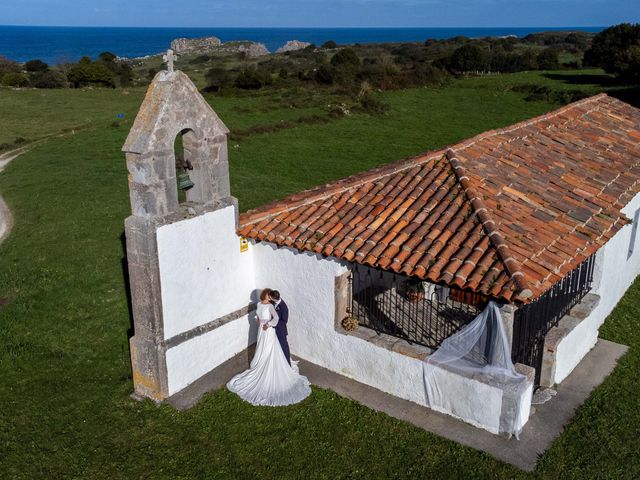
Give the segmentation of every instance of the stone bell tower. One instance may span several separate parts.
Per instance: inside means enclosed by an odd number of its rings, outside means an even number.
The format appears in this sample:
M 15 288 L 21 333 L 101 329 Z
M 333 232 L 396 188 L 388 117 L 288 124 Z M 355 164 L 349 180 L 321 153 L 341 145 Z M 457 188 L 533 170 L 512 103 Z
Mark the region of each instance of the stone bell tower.
M 174 234 L 180 240 L 175 252 L 168 250 L 164 266 L 159 250 L 159 232 L 164 227 L 199 218 L 222 209 L 229 210 L 228 218 L 237 220 L 237 202 L 230 194 L 227 142 L 228 130 L 188 77 L 180 71 L 173 71 L 173 54 L 169 52 L 169 70 L 158 73 L 151 84 L 123 149 L 126 158 L 132 215 L 125 220 L 125 230 L 134 322 L 134 335 L 130 341 L 134 388 L 137 395 L 159 401 L 171 395 L 167 370 L 167 350 L 185 340 L 181 336 L 189 335 L 188 326 L 181 329 L 175 326 L 167 333 L 167 299 L 162 297 L 175 292 L 192 292 L 199 286 L 189 283 L 191 278 L 211 269 L 215 260 L 207 259 L 211 264 L 196 265 L 193 255 L 198 248 L 188 242 L 196 235 L 182 232 Z M 180 205 L 176 180 L 176 164 L 174 143 L 178 135 L 182 135 L 185 159 L 194 169 L 188 173 L 195 186 L 186 192 L 186 201 Z M 193 269 L 194 275 L 177 276 L 170 270 L 172 258 L 183 263 L 185 269 Z M 199 299 L 189 297 L 184 301 L 187 308 Z M 227 224 L 228 235 L 234 235 L 235 226 Z M 215 221 L 209 221 L 211 231 L 217 229 Z M 192 310 L 196 312 L 202 307 L 194 303 Z M 168 279 L 163 282 L 162 274 Z

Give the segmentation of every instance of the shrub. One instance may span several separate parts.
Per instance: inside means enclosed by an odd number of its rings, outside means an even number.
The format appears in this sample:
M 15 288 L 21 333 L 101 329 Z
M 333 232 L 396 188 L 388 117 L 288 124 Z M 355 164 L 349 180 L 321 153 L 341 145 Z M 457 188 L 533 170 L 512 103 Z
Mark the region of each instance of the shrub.
M 332 84 L 334 81 L 334 70 L 331 66 L 327 65 L 322 65 L 315 71 L 315 82 L 322 84 Z
M 233 83 L 233 79 L 229 71 L 223 68 L 219 67 L 215 67 L 208 70 L 205 74 L 205 79 L 207 80 L 207 84 L 206 91 L 212 92 L 216 92 L 220 90 L 224 87 L 231 85 Z
M 21 67 L 18 63 L 8 59 L 0 54 L 0 76 L 6 73 L 13 72 L 17 73 L 21 71 Z
M 22 88 L 30 86 L 29 78 L 22 73 L 18 72 L 7 72 L 2 76 L 1 81 L 2 85 L 13 87 Z
M 356 53 L 352 48 L 346 48 L 341 50 L 334 55 L 331 60 L 331 64 L 335 67 L 351 66 L 358 67 L 360 66 L 360 60 Z
M 413 44 L 403 44 L 390 51 L 395 57 L 395 62 L 399 64 L 412 64 L 418 62 L 422 62 L 426 60 L 426 50 L 423 45 Z
M 242 89 L 252 90 L 259 89 L 270 83 L 270 78 L 268 78 L 263 72 L 256 69 L 250 69 L 246 70 L 243 70 L 235 80 L 235 86 Z
M 90 85 L 94 85 L 115 88 L 115 80 L 114 73 L 102 62 L 93 62 L 87 57 L 83 57 L 78 64 L 72 66 L 67 73 L 67 79 L 72 86 L 76 88 Z
M 360 96 L 359 103 L 359 109 L 364 112 L 368 113 L 372 115 L 380 115 L 385 113 L 389 110 L 389 106 L 378 99 L 373 95 L 369 91 Z
M 640 81 L 640 24 L 623 23 L 606 29 L 596 35 L 590 48 L 585 53 L 583 62 L 587 65 L 601 67 L 607 72 L 632 81 Z
M 29 72 L 44 72 L 48 70 L 49 68 L 48 64 L 38 59 L 34 59 L 29 61 L 25 63 L 25 70 Z
M 334 49 L 338 47 L 337 43 L 336 42 L 332 40 L 327 40 L 329 41 L 324 42 L 321 47 L 323 49 Z
M 191 60 L 190 60 L 189 64 L 202 64 L 207 62 L 212 58 L 208 55 L 204 54 L 200 55 L 199 55 Z
M 56 70 L 46 70 L 48 71 L 37 72 L 31 73 L 31 84 L 36 88 L 49 89 L 53 89 L 64 88 L 67 86 L 65 77 L 62 73 Z
M 413 73 L 416 85 L 429 85 L 438 86 L 443 85 L 451 78 L 447 71 L 436 67 L 430 64 L 418 64 L 414 69 Z

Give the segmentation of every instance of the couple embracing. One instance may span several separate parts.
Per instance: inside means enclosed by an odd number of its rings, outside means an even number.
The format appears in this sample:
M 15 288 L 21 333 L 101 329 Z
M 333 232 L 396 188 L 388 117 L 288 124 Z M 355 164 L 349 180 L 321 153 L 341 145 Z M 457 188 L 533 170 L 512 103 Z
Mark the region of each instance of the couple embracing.
M 288 405 L 300 402 L 310 394 L 311 390 L 307 378 L 298 373 L 297 362 L 291 362 L 287 338 L 288 308 L 277 290 L 267 289 L 262 290 L 257 308 L 255 320 L 258 325 L 258 335 L 255 353 L 249 369 L 237 375 L 228 382 L 227 386 L 229 390 L 237 394 L 244 400 L 254 405 L 279 406 Z

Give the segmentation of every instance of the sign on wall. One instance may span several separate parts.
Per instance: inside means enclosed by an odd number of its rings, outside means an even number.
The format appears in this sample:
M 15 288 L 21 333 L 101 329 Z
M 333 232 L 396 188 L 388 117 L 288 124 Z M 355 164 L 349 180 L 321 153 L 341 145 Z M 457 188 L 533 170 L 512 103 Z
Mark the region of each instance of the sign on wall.
M 243 253 L 248 251 L 249 247 L 249 243 L 248 239 L 244 237 L 240 237 L 240 252 Z

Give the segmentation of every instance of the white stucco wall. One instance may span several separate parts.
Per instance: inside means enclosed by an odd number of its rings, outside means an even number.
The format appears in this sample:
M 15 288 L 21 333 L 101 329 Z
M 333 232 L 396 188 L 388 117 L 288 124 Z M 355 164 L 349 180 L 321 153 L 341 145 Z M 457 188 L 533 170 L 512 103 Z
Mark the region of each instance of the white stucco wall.
M 335 372 L 393 395 L 428 407 L 424 382 L 424 361 L 394 352 L 354 336 L 341 334 L 335 330 L 335 277 L 347 272 L 346 266 L 339 261 L 285 248 L 278 248 L 265 242 L 254 245 L 256 284 L 258 288 L 270 287 L 280 291 L 290 310 L 289 327 L 289 342 L 293 354 Z M 451 393 L 447 403 L 438 410 L 495 433 L 498 432 L 502 407 L 502 392 L 498 389 L 472 379 L 439 369 L 439 380 Z M 531 390 L 521 404 L 524 421 L 528 419 Z
M 425 405 L 421 361 L 376 346 L 365 340 L 337 333 L 334 326 L 335 306 L 334 291 L 336 277 L 346 272 L 348 268 L 338 261 L 324 258 L 314 254 L 300 253 L 292 249 L 278 248 L 265 242 L 254 245 L 256 282 L 258 288 L 269 287 L 279 290 L 289 307 L 290 313 L 288 326 L 290 347 L 293 354 L 335 372 L 395 395 Z
M 431 403 L 430 408 L 448 414 L 496 434 L 499 432 L 503 390 L 472 379 L 458 375 L 454 375 L 450 372 L 437 366 L 432 366 L 430 377 L 437 384 L 439 392 L 443 392 L 438 399 L 440 404 Z
M 593 312 L 575 328 L 558 344 L 556 355 L 555 383 L 559 383 L 569 375 L 582 359 L 595 345 L 597 341 L 599 329 L 607 317 L 612 311 L 640 272 L 640 232 L 633 238 L 634 224 L 629 224 L 622 228 L 597 254 L 594 275 L 594 285 L 592 291 L 600 296 L 600 302 Z M 621 211 L 632 220 L 640 207 L 640 193 Z M 633 253 L 628 255 L 633 240 Z
M 166 354 L 169 395 L 173 395 L 226 361 L 246 349 L 249 344 L 256 342 L 257 328 L 255 324 L 250 318 L 254 314 L 249 314 L 237 320 L 228 323 L 203 335 L 195 337 L 168 350 Z
M 235 234 L 234 212 L 232 207 L 162 227 L 157 231 L 165 340 L 234 312 L 254 301 L 255 292 L 266 287 L 278 289 L 289 306 L 289 341 L 293 354 L 340 374 L 404 399 L 427 406 L 423 372 L 424 365 L 421 360 L 393 352 L 357 337 L 338 333 L 335 329 L 335 278 L 347 271 L 347 266 L 339 261 L 265 243 L 251 244 L 248 252 L 240 253 L 239 239 Z M 256 330 L 249 314 L 168 349 L 166 355 L 169 395 L 176 393 L 255 342 Z M 498 429 L 503 397 L 499 390 L 474 380 L 443 371 L 443 383 L 451 389 L 451 401 L 442 411 L 494 432 Z
M 239 239 L 235 233 L 236 226 L 234 208 L 230 206 L 223 209 L 160 227 L 157 234 L 164 328 L 164 338 L 168 339 L 178 334 L 212 321 L 248 305 L 251 301 L 251 294 L 253 290 L 253 264 L 251 252 L 240 253 Z

